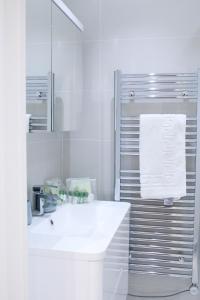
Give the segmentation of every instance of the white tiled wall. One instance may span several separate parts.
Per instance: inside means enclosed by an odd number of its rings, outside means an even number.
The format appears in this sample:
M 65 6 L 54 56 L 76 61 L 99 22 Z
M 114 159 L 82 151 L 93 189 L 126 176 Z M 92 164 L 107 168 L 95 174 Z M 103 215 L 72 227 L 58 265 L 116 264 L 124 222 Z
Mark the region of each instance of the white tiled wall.
M 28 197 L 30 198 L 31 195 L 30 192 L 33 185 L 42 185 L 46 179 L 50 178 L 61 177 L 62 179 L 62 136 L 59 134 L 44 133 L 38 134 L 27 134 L 27 167 L 28 189 Z
M 64 154 L 65 166 L 64 175 L 69 176 L 95 176 L 98 180 L 99 198 L 113 200 L 114 138 L 113 126 L 114 114 L 114 97 L 113 74 L 114 70 L 119 68 L 124 72 L 140 73 L 145 72 L 176 72 L 195 71 L 200 65 L 200 21 L 198 12 L 200 8 L 200 2 L 196 0 L 168 0 L 85 0 L 64 0 L 83 22 L 85 27 L 84 38 L 84 45 L 83 74 L 84 82 L 83 86 L 84 92 L 82 109 L 80 119 L 80 130 L 70 134 L 64 137 L 65 149 L 71 153 L 69 162 Z M 84 163 L 74 169 L 74 164 L 84 157 Z M 80 146 L 74 151 L 75 144 Z M 93 161 L 93 168 L 91 173 L 91 165 Z M 86 155 L 82 152 L 91 153 Z M 96 147 L 91 147 L 94 143 Z
M 123 38 L 148 37 L 167 37 L 184 35 L 189 36 L 199 33 L 199 18 L 198 14 L 199 4 L 199 0 L 175 0 L 177 1 L 169 0 L 115 0 L 100 0 L 101 12 L 101 39 Z

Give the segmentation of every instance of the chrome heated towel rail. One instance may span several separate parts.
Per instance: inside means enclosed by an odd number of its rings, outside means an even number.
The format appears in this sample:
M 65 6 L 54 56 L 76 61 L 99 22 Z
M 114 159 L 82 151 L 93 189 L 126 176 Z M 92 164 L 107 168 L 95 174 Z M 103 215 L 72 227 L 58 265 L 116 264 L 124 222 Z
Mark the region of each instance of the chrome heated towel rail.
M 200 193 L 200 125 L 200 77 L 200 73 L 158 74 L 123 74 L 119 71 L 115 71 L 115 201 L 127 201 L 132 204 L 130 216 L 130 257 L 129 272 L 136 274 L 144 274 L 172 276 L 183 278 L 191 278 L 191 284 L 196 288 L 199 283 L 198 273 L 199 239 Z M 138 117 L 142 113 L 186 113 L 187 117 L 186 136 L 187 187 L 187 196 L 175 201 L 173 207 L 164 207 L 163 200 L 149 199 L 141 199 L 140 194 L 139 148 L 140 121 Z
M 54 73 L 49 72 L 47 76 L 26 76 L 26 96 L 27 106 L 29 106 L 32 108 L 28 112 L 32 114 L 30 121 L 30 131 L 33 132 L 53 131 L 53 124 L 54 102 Z

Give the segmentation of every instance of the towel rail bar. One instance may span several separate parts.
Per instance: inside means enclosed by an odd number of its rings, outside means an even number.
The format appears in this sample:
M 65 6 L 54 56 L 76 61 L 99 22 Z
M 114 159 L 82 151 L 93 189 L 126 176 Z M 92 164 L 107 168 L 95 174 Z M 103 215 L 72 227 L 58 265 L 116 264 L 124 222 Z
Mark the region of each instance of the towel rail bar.
M 138 204 L 132 203 L 131 211 L 136 211 L 138 210 L 145 211 L 158 212 L 156 211 L 162 212 L 163 210 L 163 206 L 153 205 L 147 205 L 145 206 L 141 204 Z M 194 212 L 194 207 L 176 207 L 172 206 L 167 208 L 164 210 L 168 213 L 172 213 L 174 212 L 178 213 L 181 212 L 185 212 L 189 214 L 193 214 Z
M 121 168 L 120 173 L 123 173 L 128 174 L 126 173 L 133 174 L 140 174 L 140 170 L 138 169 L 133 170 L 127 169 L 122 169 Z M 189 176 L 196 176 L 196 172 L 188 171 L 186 171 L 186 175 Z
M 130 268 L 129 273 L 135 275 L 143 276 L 148 274 L 152 276 L 158 276 L 160 277 L 158 278 L 163 277 L 165 281 L 167 275 L 170 278 L 176 278 L 174 279 L 178 278 L 189 279 L 191 278 L 191 275 L 177 274 L 171 274 L 169 271 L 167 274 L 161 271 L 162 270 L 158 271 L 148 270 L 149 271 L 145 270 L 143 271 L 139 270 L 139 271 L 134 269 L 134 270 L 131 269 L 131 265 Z
M 193 239 L 193 235 L 189 235 L 177 234 L 171 234 L 169 235 L 161 233 L 154 232 L 154 235 L 153 240 L 171 241 L 176 242 L 176 241 L 178 238 L 180 242 L 190 243 Z M 141 234 L 143 239 L 152 239 L 152 237 L 151 233 L 145 233 L 137 231 L 138 232 L 130 232 L 130 236 L 134 238 L 141 238 Z
M 133 244 L 135 245 L 130 245 L 130 251 L 133 252 L 131 251 L 145 252 L 149 253 L 149 251 L 155 253 L 160 253 L 172 255 L 172 254 L 185 255 L 193 255 L 193 250 L 191 249 L 183 249 L 179 247 L 169 247 L 165 245 L 159 246 L 155 245 L 151 245 L 151 249 L 148 248 L 144 246 L 146 245 L 141 245 Z
M 159 258 L 164 260 L 168 260 L 168 254 L 164 253 L 154 252 L 143 252 L 135 250 L 133 251 L 131 251 L 131 255 L 134 257 L 142 258 L 145 259 L 147 255 L 147 257 L 152 257 L 152 259 L 155 255 Z M 180 258 L 180 255 L 178 254 L 169 254 L 170 257 L 172 261 L 175 261 Z M 188 255 L 184 255 L 185 261 L 192 261 L 192 254 Z
M 168 226 L 172 226 L 184 228 L 189 228 L 187 227 L 193 228 L 194 224 L 194 222 L 192 221 L 184 220 L 184 222 L 181 220 L 174 220 L 172 223 L 172 220 L 164 219 L 165 220 L 153 218 L 143 218 L 138 216 L 138 217 L 131 218 L 131 223 L 132 221 L 134 225 L 135 224 L 142 225 L 142 224 L 146 225 L 151 224 L 162 226 L 164 225 Z
M 131 177 L 127 176 L 121 176 L 121 180 L 122 182 L 125 181 L 139 181 L 140 179 L 140 177 L 138 176 L 133 177 L 129 176 Z M 197 180 L 190 178 L 186 178 L 187 183 L 192 184 L 190 183 L 194 183 L 195 185 L 196 181 Z
M 128 130 L 130 131 L 126 130 L 127 131 L 121 130 L 120 133 L 122 135 L 139 135 L 139 131 L 137 130 L 138 131 L 134 130 L 136 131 L 130 130 L 132 131 Z M 186 137 L 189 136 L 196 136 L 197 134 L 197 132 L 195 131 L 186 131 Z
M 163 202 L 164 201 L 160 202 L 156 199 L 149 199 L 145 200 L 138 197 L 134 197 L 134 198 L 131 196 L 129 196 L 125 195 L 127 196 L 122 196 L 121 199 L 125 201 L 129 201 L 132 202 L 132 206 L 135 203 L 143 203 L 143 205 L 152 205 L 152 203 L 157 205 L 158 206 L 163 206 Z M 183 197 L 179 200 L 178 201 L 174 201 L 176 205 L 176 207 L 186 205 L 194 205 L 194 200 L 195 202 L 194 196 L 193 194 L 193 196 L 189 196 Z
M 126 97 L 121 98 L 121 101 L 125 103 L 129 103 L 134 100 L 145 99 L 166 99 L 164 100 L 170 99 L 174 99 L 187 100 L 185 99 L 190 100 L 198 99 L 197 98 L 197 96 L 191 96 L 175 95 L 174 96 L 168 95 L 147 95 L 149 96 L 145 95 L 138 95 L 134 97 L 129 96 L 131 97 L 124 98 Z
M 139 264 L 142 263 L 144 265 L 150 265 L 155 262 L 160 262 L 161 265 L 165 266 L 169 266 L 169 262 L 164 259 L 158 258 L 153 258 L 149 257 L 148 260 L 144 260 L 144 258 L 136 257 L 132 257 L 134 258 L 130 258 L 130 261 L 135 264 Z M 173 268 L 174 267 L 178 266 L 179 268 L 183 268 L 191 270 L 191 261 L 185 261 L 182 263 L 181 263 L 177 260 L 178 261 L 172 260 L 170 264 Z
M 139 79 L 135 81 L 131 80 L 132 79 L 122 81 L 124 87 L 128 85 L 146 85 L 153 84 L 160 85 L 158 84 L 167 85 L 172 85 L 176 84 L 176 86 L 181 85 L 195 85 L 196 82 L 197 84 L 197 78 L 190 79 L 186 79 L 182 80 L 177 78 L 178 79 L 171 80 L 173 79 L 163 79 L 165 78 L 159 79 L 152 78 L 148 78 L 145 80 L 141 80 Z
M 195 73 L 150 73 L 146 74 L 124 74 L 123 73 L 122 78 L 130 78 L 147 77 L 153 76 L 164 77 L 182 77 L 180 78 L 188 77 L 197 78 L 197 74 Z
M 127 149 L 125 150 L 129 149 L 133 150 L 131 149 L 135 150 L 133 149 L 138 150 L 139 150 L 139 145 L 131 144 L 132 145 L 128 144 L 130 145 L 125 144 L 121 144 L 121 149 Z M 196 147 L 194 146 L 187 146 L 187 143 L 186 146 L 186 150 L 196 150 Z
M 132 121 L 139 122 L 140 118 L 136 116 L 130 116 L 124 117 L 126 116 L 122 116 L 121 119 L 121 121 Z M 196 117 L 187 117 L 186 122 L 187 123 L 193 121 L 197 122 L 197 121 Z
M 121 155 L 126 156 L 139 156 L 139 153 L 135 152 L 136 153 L 131 152 L 133 153 L 129 152 L 120 152 Z M 186 157 L 196 157 L 196 156 L 195 152 L 194 154 L 190 153 L 186 153 Z
M 193 228 L 188 228 L 184 229 L 179 227 L 170 227 L 170 230 L 168 230 L 163 226 L 150 226 L 152 227 L 151 230 L 148 226 L 142 225 L 131 225 L 130 227 L 132 231 L 138 232 L 136 231 L 149 232 L 153 231 L 152 232 L 173 233 L 194 234 L 193 233 Z
M 170 272 L 171 274 L 182 275 L 186 275 L 191 276 L 192 270 L 193 269 L 184 269 L 172 267 L 170 267 L 164 266 L 166 267 L 161 266 L 161 267 L 156 264 L 152 265 L 154 264 L 148 266 L 140 264 L 141 265 L 136 265 L 132 263 L 130 263 L 130 267 L 133 267 L 133 271 L 137 270 L 142 271 L 140 270 L 148 272 L 147 271 L 149 270 L 150 273 L 154 273 L 153 271 L 155 268 L 155 272 L 160 272 L 166 275 Z
M 149 244 L 149 243 L 155 245 L 164 245 L 169 246 L 174 245 L 174 246 L 178 245 L 184 248 L 194 249 L 193 248 L 193 246 L 192 246 L 190 241 L 184 242 L 186 241 L 175 241 L 171 240 L 171 241 L 158 238 L 159 239 L 154 238 L 148 239 L 150 238 L 139 237 L 141 238 L 133 237 L 135 238 L 130 237 L 130 241 L 131 240 L 136 244 L 150 245 Z
M 121 129 L 126 128 L 138 128 L 136 129 L 140 128 L 140 126 L 137 122 L 137 124 L 121 124 Z M 196 124 L 190 124 L 188 125 L 187 123 L 186 127 L 186 131 L 188 129 L 195 128 L 196 130 L 197 126 Z

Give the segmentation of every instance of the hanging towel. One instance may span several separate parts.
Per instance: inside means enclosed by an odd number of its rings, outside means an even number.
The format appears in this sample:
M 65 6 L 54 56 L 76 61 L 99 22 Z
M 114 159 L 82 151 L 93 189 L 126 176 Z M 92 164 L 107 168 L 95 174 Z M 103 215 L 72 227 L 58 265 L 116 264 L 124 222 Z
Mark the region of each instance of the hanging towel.
M 180 198 L 186 195 L 186 156 L 185 143 L 186 121 L 186 116 L 178 114 L 147 114 L 140 116 L 140 137 L 139 141 L 140 153 L 140 173 L 141 197 L 146 199 L 149 198 L 159 199 L 170 198 Z

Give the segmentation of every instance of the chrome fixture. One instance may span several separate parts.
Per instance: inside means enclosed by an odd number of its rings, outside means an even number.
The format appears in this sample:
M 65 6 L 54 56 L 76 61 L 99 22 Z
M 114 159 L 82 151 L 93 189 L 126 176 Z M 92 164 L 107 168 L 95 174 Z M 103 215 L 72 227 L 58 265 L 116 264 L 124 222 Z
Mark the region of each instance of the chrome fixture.
M 132 204 L 130 222 L 130 259 L 129 268 L 131 274 L 144 274 L 148 276 L 160 275 L 180 278 L 183 282 L 188 279 L 191 293 L 195 295 L 198 291 L 199 277 L 200 229 L 199 225 L 200 221 L 200 127 L 200 70 L 198 73 L 124 74 L 118 70 L 115 74 L 115 201 L 127 201 Z M 140 194 L 139 147 L 139 140 L 140 128 L 139 115 L 147 112 L 145 105 L 148 105 L 148 113 L 167 113 L 183 113 L 187 113 L 186 138 L 187 187 L 187 196 L 175 201 L 173 207 L 164 207 L 163 200 L 149 199 L 141 199 Z M 189 102 L 192 106 L 191 112 L 187 109 Z

